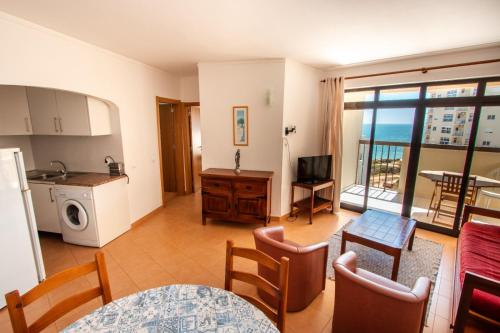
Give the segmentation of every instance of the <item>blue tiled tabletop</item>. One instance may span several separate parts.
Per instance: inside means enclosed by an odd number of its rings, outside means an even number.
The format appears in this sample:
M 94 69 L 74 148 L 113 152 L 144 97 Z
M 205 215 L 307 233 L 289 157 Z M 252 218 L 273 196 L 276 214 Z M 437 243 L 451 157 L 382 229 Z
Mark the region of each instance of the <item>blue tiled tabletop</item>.
M 258 309 L 248 302 L 231 292 L 216 288 L 198 285 L 171 285 L 139 292 L 114 301 L 98 309 L 67 327 L 62 332 L 157 332 L 180 333 L 208 332 L 221 333 L 246 332 L 259 333 L 257 332 L 274 333 L 279 332 L 274 324 Z

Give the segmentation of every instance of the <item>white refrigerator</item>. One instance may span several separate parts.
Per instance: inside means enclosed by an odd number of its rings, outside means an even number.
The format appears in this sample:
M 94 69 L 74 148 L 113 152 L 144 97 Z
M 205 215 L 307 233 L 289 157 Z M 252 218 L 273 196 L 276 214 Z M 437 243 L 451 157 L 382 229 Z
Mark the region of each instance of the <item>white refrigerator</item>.
M 27 181 L 22 152 L 17 148 L 0 149 L 0 309 L 6 305 L 4 294 L 17 289 L 22 294 L 34 287 L 45 278 L 45 271 L 42 258 L 30 191 Z

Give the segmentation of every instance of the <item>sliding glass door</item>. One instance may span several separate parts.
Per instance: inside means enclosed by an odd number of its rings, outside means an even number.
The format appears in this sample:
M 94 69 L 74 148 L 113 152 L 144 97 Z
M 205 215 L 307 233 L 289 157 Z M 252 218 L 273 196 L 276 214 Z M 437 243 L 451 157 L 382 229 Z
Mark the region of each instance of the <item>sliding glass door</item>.
M 374 128 L 374 136 L 372 153 L 371 168 L 367 198 L 367 208 L 387 211 L 399 214 L 402 212 L 403 195 L 406 181 L 406 166 L 409 155 L 409 146 L 411 141 L 413 128 L 413 123 L 415 108 L 385 108 L 377 110 Z
M 464 203 L 500 208 L 500 78 L 495 78 L 475 79 L 346 90 L 345 95 L 344 128 L 344 147 L 341 204 L 344 208 L 357 210 L 376 209 L 400 214 L 416 219 L 420 227 L 449 234 L 457 234 Z

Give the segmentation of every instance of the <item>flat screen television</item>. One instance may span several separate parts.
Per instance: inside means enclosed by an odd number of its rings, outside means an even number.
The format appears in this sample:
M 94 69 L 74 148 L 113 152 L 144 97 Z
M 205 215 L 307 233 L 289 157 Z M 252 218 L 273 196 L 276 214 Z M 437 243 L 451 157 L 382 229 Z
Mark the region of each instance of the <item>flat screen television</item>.
M 307 183 L 316 183 L 331 179 L 332 165 L 332 155 L 324 155 L 320 156 L 301 157 L 298 159 L 297 180 L 298 182 Z

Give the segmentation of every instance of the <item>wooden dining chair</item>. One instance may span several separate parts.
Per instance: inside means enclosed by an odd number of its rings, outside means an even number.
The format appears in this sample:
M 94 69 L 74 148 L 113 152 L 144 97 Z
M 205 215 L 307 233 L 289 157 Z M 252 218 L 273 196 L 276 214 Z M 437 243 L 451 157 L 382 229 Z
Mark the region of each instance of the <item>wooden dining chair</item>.
M 441 181 L 440 192 L 438 198 L 437 205 L 434 213 L 432 222 L 434 223 L 436 219 L 441 215 L 445 215 L 450 217 L 454 217 L 456 208 L 460 192 L 463 176 L 459 175 L 444 172 Z M 474 205 L 477 196 L 476 179 L 475 175 L 469 178 L 464 204 L 470 205 Z M 450 203 L 455 203 L 455 205 L 449 204 Z
M 277 299 L 279 305 L 275 309 L 256 298 L 249 295 L 234 293 L 243 298 L 258 308 L 270 319 L 276 323 L 278 329 L 281 333 L 285 333 L 285 319 L 287 304 L 288 287 L 289 265 L 289 259 L 281 256 L 280 263 L 268 255 L 255 249 L 235 247 L 233 241 L 227 240 L 226 258 L 225 281 L 225 289 L 232 292 L 232 280 L 238 280 L 253 285 L 271 295 Z M 255 274 L 239 271 L 233 269 L 233 257 L 240 257 L 255 261 L 259 264 L 275 272 L 279 275 L 279 284 L 277 287 L 267 280 Z
M 99 296 L 102 296 L 103 305 L 112 301 L 110 287 L 104 255 L 101 251 L 95 254 L 95 261 L 67 269 L 56 274 L 48 278 L 32 289 L 21 296 L 18 290 L 13 291 L 5 295 L 9 315 L 14 333 L 26 333 L 39 332 L 70 311 L 87 302 Z M 80 292 L 65 299 L 56 304 L 49 310 L 36 320 L 30 325 L 27 324 L 24 311 L 24 308 L 49 292 L 71 281 L 95 271 L 97 271 L 100 286 Z

